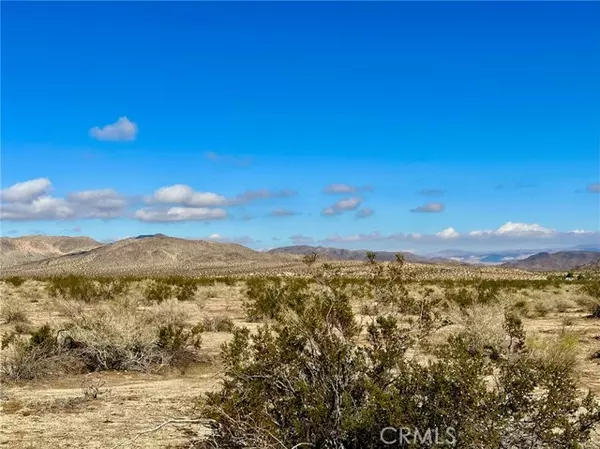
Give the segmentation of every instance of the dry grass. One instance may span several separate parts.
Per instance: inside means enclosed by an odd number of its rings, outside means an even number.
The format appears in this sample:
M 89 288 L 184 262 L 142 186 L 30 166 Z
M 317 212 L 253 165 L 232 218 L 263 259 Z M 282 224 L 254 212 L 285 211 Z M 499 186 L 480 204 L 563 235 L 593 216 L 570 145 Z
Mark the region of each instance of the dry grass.
M 0 305 L 0 318 L 4 323 L 8 324 L 21 323 L 25 323 L 29 322 L 25 308 L 20 301 L 16 298 L 6 298 Z

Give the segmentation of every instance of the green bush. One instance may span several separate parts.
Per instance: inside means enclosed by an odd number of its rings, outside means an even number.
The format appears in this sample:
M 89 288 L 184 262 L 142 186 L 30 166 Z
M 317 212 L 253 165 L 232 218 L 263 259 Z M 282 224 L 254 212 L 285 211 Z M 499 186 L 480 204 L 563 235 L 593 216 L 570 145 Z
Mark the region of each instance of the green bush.
M 302 278 L 290 278 L 286 279 L 278 278 L 256 278 L 247 279 L 247 291 L 248 301 L 243 302 L 243 306 L 248 316 L 248 320 L 255 321 L 266 318 L 272 319 L 280 315 L 287 307 L 299 312 L 303 309 L 305 300 L 308 296 L 308 290 L 309 284 L 307 280 Z

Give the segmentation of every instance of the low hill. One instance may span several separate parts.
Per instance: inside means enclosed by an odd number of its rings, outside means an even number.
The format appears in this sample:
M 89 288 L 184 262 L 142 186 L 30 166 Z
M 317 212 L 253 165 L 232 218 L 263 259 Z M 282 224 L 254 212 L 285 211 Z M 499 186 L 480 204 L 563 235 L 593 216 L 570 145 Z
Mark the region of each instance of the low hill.
M 14 238 L 4 237 L 0 238 L 0 267 L 4 268 L 41 260 L 92 249 L 103 245 L 90 237 L 74 237 L 34 235 Z
M 289 246 L 271 249 L 267 253 L 276 254 L 286 254 L 305 255 L 310 254 L 314 251 L 322 258 L 328 260 L 359 261 L 365 261 L 367 250 L 352 250 L 319 246 L 316 247 L 307 245 L 298 245 L 294 246 Z M 407 252 L 374 251 L 376 255 L 376 260 L 381 261 L 395 261 L 397 253 L 403 254 L 407 262 L 432 263 L 436 261 L 441 261 L 442 259 L 433 260 Z M 449 262 L 447 259 L 443 262 Z
M 298 257 L 283 255 L 261 253 L 237 244 L 175 238 L 158 234 L 126 239 L 78 253 L 65 255 L 13 267 L 6 272 L 10 274 L 42 276 L 68 274 L 93 275 L 152 275 L 189 274 L 201 270 L 244 266 L 259 271 L 261 267 L 281 265 L 288 263 L 298 263 Z
M 517 261 L 504 263 L 501 267 L 516 268 L 534 271 L 566 271 L 575 269 L 582 266 L 595 263 L 600 261 L 600 252 L 594 251 L 561 251 L 553 253 L 543 252 L 531 256 L 525 259 Z

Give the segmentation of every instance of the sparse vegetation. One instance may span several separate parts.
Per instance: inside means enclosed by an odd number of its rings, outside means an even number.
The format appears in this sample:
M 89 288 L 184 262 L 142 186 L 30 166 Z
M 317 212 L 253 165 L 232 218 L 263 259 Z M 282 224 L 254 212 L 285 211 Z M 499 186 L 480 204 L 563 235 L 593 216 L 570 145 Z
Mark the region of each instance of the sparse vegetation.
M 595 320 L 584 320 L 585 312 L 594 310 L 598 302 L 593 295 L 593 277 L 566 282 L 559 278 L 540 280 L 491 279 L 475 276 L 454 280 L 414 278 L 411 265 L 400 259 L 394 262 L 361 263 L 359 272 L 348 271 L 347 265 L 326 262 L 312 265 L 299 276 L 202 277 L 58 278 L 28 281 L 18 288 L 8 283 L 1 284 L 7 302 L 26 312 L 26 322 L 2 320 L 1 380 L 8 383 L 33 381 L 59 382 L 62 377 L 105 371 L 102 375 L 111 380 L 110 371 L 123 371 L 133 383 L 137 372 L 164 374 L 155 379 L 198 379 L 212 390 L 225 369 L 224 389 L 199 406 L 203 413 L 189 421 L 206 423 L 208 417 L 219 423 L 212 433 L 219 447 L 232 447 L 219 428 L 248 444 L 271 444 L 269 433 L 286 444 L 305 439 L 318 446 L 324 438 L 339 438 L 350 447 L 369 447 L 377 421 L 402 420 L 421 426 L 433 421 L 461 423 L 463 435 L 479 428 L 471 414 L 493 429 L 510 429 L 521 435 L 532 430 L 526 426 L 517 428 L 506 420 L 495 428 L 494 413 L 511 415 L 495 389 L 482 399 L 478 392 L 490 372 L 506 373 L 510 362 L 518 366 L 517 374 L 503 376 L 498 388 L 515 392 L 529 397 L 527 387 L 539 392 L 555 381 L 562 385 L 575 382 L 575 373 L 582 372 L 588 385 L 596 368 L 598 347 L 589 332 L 600 333 Z M 112 395 L 105 394 L 112 381 L 93 376 L 95 382 L 83 385 L 80 394 L 23 402 L 16 409 L 16 416 L 92 412 L 98 403 L 110 408 Z M 518 402 L 514 413 L 526 417 L 550 409 L 576 423 L 572 410 L 565 403 L 581 404 L 586 399 L 565 388 L 552 394 L 552 404 Z M 336 402 L 330 383 L 344 380 L 349 395 L 342 397 L 339 420 L 331 420 L 326 411 Z M 422 397 L 436 406 L 419 408 L 409 400 L 408 412 L 397 407 L 398 390 L 411 397 Z M 123 400 L 156 407 L 137 386 Z M 267 420 L 298 427 L 298 434 L 274 432 Z M 239 356 L 217 356 L 221 342 L 239 346 Z M 563 441 L 545 436 L 539 447 L 562 447 Z M 582 442 L 587 437 L 559 423 L 557 427 Z M 337 430 L 332 434 L 306 430 L 335 425 Z M 575 355 L 587 366 L 583 372 L 572 362 Z M 296 394 L 280 391 L 289 379 Z M 526 339 L 523 326 L 540 329 Z M 467 404 L 467 397 L 480 402 L 480 408 Z M 382 379 L 400 376 L 384 388 Z M 465 392 L 464 401 L 452 396 L 458 390 Z M 233 401 L 243 394 L 248 402 L 241 405 Z M 546 362 L 549 356 L 561 355 L 553 365 Z M 198 439 L 195 446 L 208 445 L 211 440 Z M 285 413 L 273 415 L 275 407 L 284 407 Z M 561 371 L 560 375 L 541 374 L 543 365 L 546 372 Z M 319 357 L 306 348 L 321 348 Z M 267 409 L 253 409 L 262 400 Z M 355 374 L 344 378 L 335 377 L 351 371 Z M 361 414 L 348 405 L 355 401 Z M 269 381 L 282 388 L 266 388 Z M 242 421 L 247 416 L 255 417 L 252 423 Z M 548 418 L 543 426 L 557 424 Z M 235 420 L 224 419 L 222 410 Z M 518 447 L 522 439 L 509 442 Z M 302 416 L 299 425 L 293 416 Z M 136 385 L 145 388 L 147 380 Z
M 408 357 L 409 350 L 417 349 L 446 320 L 435 314 L 427 295 L 411 303 L 400 284 L 397 270 L 382 268 L 371 262 L 380 276 L 373 285 L 381 304 L 388 307 L 363 326 L 353 316 L 350 299 L 335 277 L 322 276 L 317 280 L 322 289 L 290 288 L 280 284 L 266 296 L 253 292 L 251 298 L 261 304 L 250 310 L 262 310 L 264 302 L 274 306 L 278 312 L 270 315 L 271 323 L 265 324 L 253 335 L 246 329 L 237 329 L 231 342 L 224 346 L 225 380 L 221 391 L 207 394 L 202 415 L 213 420 L 213 436 L 198 445 L 223 448 L 297 446 L 360 448 L 381 447 L 380 432 L 384 426 L 407 426 L 420 429 L 452 427 L 456 432 L 457 447 L 481 447 L 494 441 L 494 447 L 521 447 L 533 445 L 538 448 L 574 447 L 588 440 L 591 427 L 600 421 L 600 409 L 592 396 L 579 397 L 576 388 L 572 344 L 560 339 L 553 345 L 528 345 L 521 321 L 516 315 L 492 313 L 488 324 L 495 324 L 494 337 L 480 333 L 489 329 L 477 319 L 470 318 L 442 344 L 434 348 L 427 361 Z M 476 290 L 477 300 L 455 301 L 467 311 L 472 307 L 489 307 L 492 298 L 486 288 Z M 487 380 L 493 372 L 496 382 L 493 387 Z M 412 314 L 411 324 L 399 317 Z

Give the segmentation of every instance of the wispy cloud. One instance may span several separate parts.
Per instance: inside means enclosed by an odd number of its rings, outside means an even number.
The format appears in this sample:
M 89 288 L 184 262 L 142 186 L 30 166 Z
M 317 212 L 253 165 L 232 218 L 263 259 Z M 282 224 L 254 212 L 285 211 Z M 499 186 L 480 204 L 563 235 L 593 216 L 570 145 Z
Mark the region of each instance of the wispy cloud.
M 230 237 L 223 236 L 217 233 L 215 233 L 203 239 L 215 241 L 223 243 L 234 243 L 242 245 L 249 245 L 254 244 L 259 242 L 248 236 Z
M 230 155 L 226 155 L 214 152 L 205 152 L 204 156 L 211 161 L 245 167 L 251 165 L 253 161 L 251 157 L 239 157 Z
M 136 123 L 132 122 L 126 117 L 121 117 L 115 122 L 102 127 L 96 126 L 90 129 L 89 134 L 92 138 L 103 141 L 132 141 L 136 139 L 138 132 L 138 127 Z
M 417 213 L 438 213 L 443 212 L 445 208 L 444 204 L 437 202 L 432 202 L 418 207 L 410 210 L 410 212 Z
M 591 193 L 600 193 L 600 183 L 592 183 L 587 185 L 586 190 Z
M 355 217 L 358 219 L 366 218 L 373 215 L 376 212 L 372 209 L 367 207 L 361 209 L 356 212 Z
M 278 208 L 273 210 L 268 214 L 274 217 L 286 217 L 296 215 L 299 213 L 286 209 L 282 208 Z
M 438 189 L 421 189 L 418 193 L 421 195 L 425 196 L 436 197 L 443 196 L 445 192 L 444 190 Z
M 306 245 L 314 243 L 314 239 L 312 237 L 301 235 L 303 234 L 295 234 L 289 237 L 293 244 L 298 245 Z
M 322 215 L 327 216 L 339 215 L 343 213 L 348 211 L 355 210 L 362 204 L 362 198 L 354 197 L 340 200 L 335 203 L 334 204 L 323 209 L 321 213 Z
M 372 186 L 366 185 L 368 186 L 357 186 L 345 184 L 330 184 L 323 189 L 323 193 L 328 194 L 346 194 L 355 193 L 363 191 L 372 191 Z

